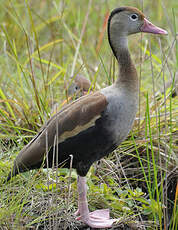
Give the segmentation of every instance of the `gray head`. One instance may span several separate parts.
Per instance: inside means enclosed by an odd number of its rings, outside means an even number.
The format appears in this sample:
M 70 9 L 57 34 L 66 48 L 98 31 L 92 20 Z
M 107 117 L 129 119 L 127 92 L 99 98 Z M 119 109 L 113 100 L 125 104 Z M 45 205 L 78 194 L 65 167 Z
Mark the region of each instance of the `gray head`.
M 139 10 L 137 8 L 131 7 L 121 7 L 113 10 L 110 15 L 108 22 L 108 34 L 110 31 L 110 29 L 119 31 L 120 36 L 126 36 L 140 32 L 145 32 L 157 34 L 167 34 L 167 31 L 164 30 L 154 25 L 146 19 L 144 14 Z
M 112 31 L 112 33 L 119 33 L 120 36 L 124 36 L 125 37 L 131 34 L 137 33 L 141 31 L 141 27 L 143 26 L 144 22 L 144 16 L 142 12 L 135 8 L 131 7 L 119 7 L 121 8 L 117 8 L 111 12 L 108 22 L 108 34 L 110 34 L 111 29 Z
M 80 75 L 77 75 L 68 89 L 68 94 L 69 96 L 73 96 L 77 97 L 77 98 L 86 94 L 90 88 L 91 84 L 91 82 L 87 79 L 84 77 Z
M 133 34 L 140 32 L 144 32 L 158 34 L 167 34 L 167 31 L 164 30 L 154 25 L 146 19 L 143 13 L 136 8 L 132 7 L 119 7 L 121 8 L 117 8 L 112 11 L 108 20 L 108 36 L 109 42 L 112 48 L 115 55 L 116 55 L 114 50 L 119 46 L 121 47 L 119 48 L 123 48 L 127 46 L 127 36 Z

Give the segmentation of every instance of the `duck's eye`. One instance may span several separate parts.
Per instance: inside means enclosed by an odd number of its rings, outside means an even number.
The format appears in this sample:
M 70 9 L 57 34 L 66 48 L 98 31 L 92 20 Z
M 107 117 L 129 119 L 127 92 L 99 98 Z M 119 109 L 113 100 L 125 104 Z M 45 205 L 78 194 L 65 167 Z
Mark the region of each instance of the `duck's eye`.
M 80 88 L 76 85 L 75 88 L 76 91 Z
M 131 14 L 130 17 L 131 20 L 134 21 L 138 20 L 138 15 L 136 14 Z

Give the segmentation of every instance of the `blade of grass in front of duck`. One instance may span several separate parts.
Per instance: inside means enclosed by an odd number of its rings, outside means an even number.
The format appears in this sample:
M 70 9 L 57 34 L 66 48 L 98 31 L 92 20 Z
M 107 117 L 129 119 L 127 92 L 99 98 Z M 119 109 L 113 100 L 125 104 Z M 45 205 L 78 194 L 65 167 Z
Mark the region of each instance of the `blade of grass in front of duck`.
M 92 76 L 92 79 L 90 87 L 88 92 L 92 91 L 91 90 L 95 91 L 97 82 L 97 78 L 99 73 L 100 68 L 100 64 L 97 68 L 97 69 L 94 74 L 94 76 Z
M 178 183 L 177 181 L 176 189 L 175 198 L 173 210 L 173 214 L 170 223 L 171 221 L 170 225 L 169 230 L 173 230 L 176 229 L 174 230 L 178 229 L 178 220 L 177 222 L 178 218 Z
M 167 115 L 167 110 L 166 99 L 166 95 L 165 78 L 164 69 L 165 69 L 163 65 L 164 61 L 164 56 L 162 46 L 161 40 L 159 38 L 159 44 L 161 52 L 162 60 L 162 75 L 163 79 L 164 93 L 164 111 L 165 123 L 164 121 L 165 127 L 165 132 L 166 134 L 168 130 Z M 168 207 L 168 201 L 167 197 L 168 192 L 167 187 L 168 183 L 167 178 L 167 172 L 168 164 L 169 160 L 165 161 L 165 166 L 164 181 L 164 185 L 163 190 L 165 186 L 165 192 L 163 192 L 164 199 L 164 203 L 162 203 L 166 206 L 164 207 Z M 168 208 L 164 209 L 164 229 L 166 229 L 168 224 L 168 209 L 166 209 Z M 165 143 L 165 154 L 170 156 L 167 150 L 166 149 L 166 141 Z
M 99 58 L 104 69 L 104 71 L 108 80 L 108 85 L 111 85 L 111 80 L 105 65 L 103 60 L 101 56 L 99 55 L 101 54 L 98 54 Z
M 135 141 L 133 134 L 133 132 L 131 132 L 131 137 L 134 144 L 135 150 L 140 164 L 144 177 L 147 187 L 150 200 L 150 208 L 152 208 L 152 214 L 154 219 L 156 230 L 158 229 L 156 222 L 157 222 L 157 218 L 154 205 L 153 206 L 154 202 L 155 204 L 152 190 L 150 183 L 151 185 L 151 181 L 149 181 L 146 175 L 146 174 L 143 163 L 142 164 L 142 160 L 139 153 L 136 142 Z
M 116 70 L 115 72 L 116 69 L 115 66 L 116 61 L 115 63 L 115 57 L 111 57 L 110 61 L 109 70 L 109 74 L 112 84 L 115 82 L 116 75 L 115 77 Z
M 146 148 L 147 160 L 148 174 L 148 183 L 147 187 L 149 187 L 150 189 L 151 192 L 151 181 L 152 181 L 151 178 L 151 171 L 150 162 L 149 149 L 148 140 L 146 143 Z M 145 135 L 146 139 L 149 139 L 148 124 L 148 117 L 146 112 L 145 116 L 146 123 L 145 126 Z M 146 110 L 147 112 L 147 104 L 146 106 Z
M 159 199 L 160 196 L 158 187 L 158 183 L 157 176 L 158 176 L 157 169 L 157 164 L 155 160 L 155 157 L 153 147 L 152 130 L 151 125 L 150 112 L 149 103 L 149 99 L 148 94 L 147 92 L 146 103 L 147 107 L 146 111 L 147 115 L 147 123 L 149 132 L 149 136 L 151 151 L 152 160 L 153 170 L 153 174 L 154 178 L 152 190 L 153 197 L 155 197 L 156 196 L 158 212 L 159 222 L 160 228 L 162 228 L 162 212 Z M 156 222 L 156 219 L 155 220 Z
M 131 132 L 131 137 L 134 144 L 135 149 L 137 156 L 138 159 L 143 173 L 145 181 L 147 185 L 149 196 L 151 200 L 152 196 L 150 184 L 148 179 L 147 178 L 143 163 L 142 164 L 142 160 L 139 153 L 135 139 L 132 130 Z
M 146 48 L 145 47 L 140 45 L 140 46 L 142 50 L 143 51 L 145 51 L 143 52 L 149 56 L 151 55 L 153 60 L 154 60 L 153 65 L 154 63 L 155 67 L 159 64 L 163 64 L 162 63 L 159 57 L 158 58 L 155 54 L 151 53 L 150 55 L 150 51 Z
M 173 141 L 172 132 L 173 134 L 172 118 L 173 120 L 172 111 L 172 95 L 171 97 L 172 93 L 175 79 L 175 75 L 174 77 L 171 88 L 171 93 L 169 97 L 169 104 L 170 102 L 169 110 L 170 114 L 169 119 L 169 130 L 170 134 L 169 143 L 170 150 L 168 154 L 169 154 L 170 157 L 171 153 Z M 175 199 L 172 215 L 171 219 L 172 225 L 171 223 L 169 229 L 178 229 L 174 227 L 176 227 L 177 224 L 178 226 L 178 220 L 176 224 L 176 222 L 178 215 L 177 197 L 178 182 L 177 181 L 176 190 Z M 176 210 L 177 208 L 177 212 L 176 214 Z M 169 158 L 168 161 L 170 160 Z
M 165 204 L 164 187 L 164 171 L 161 169 L 163 169 L 163 165 L 161 156 L 160 151 L 161 151 L 160 147 L 161 143 L 160 144 L 161 134 L 161 120 L 160 109 L 158 105 L 158 127 L 157 125 L 158 133 L 158 142 L 159 158 L 160 174 L 160 179 L 161 177 L 160 184 L 160 197 L 161 203 L 163 207 L 163 221 L 165 222 L 166 216 L 165 208 L 164 207 L 166 207 Z
M 153 64 L 152 57 L 153 53 L 152 55 L 150 40 L 148 42 L 149 49 L 148 53 L 150 58 L 150 63 L 152 78 L 153 93 L 154 99 L 154 104 L 156 107 L 155 96 L 155 86 L 154 81 Z M 149 117 L 149 115 L 148 117 L 149 111 L 148 104 L 146 104 L 146 127 L 145 125 L 146 131 L 146 137 L 150 139 L 149 135 L 149 131 L 147 130 L 149 125 L 148 126 L 149 120 L 148 122 Z M 147 145 L 147 152 L 148 168 L 149 179 L 150 183 L 152 181 L 151 178 L 151 171 L 150 162 L 149 151 L 148 142 Z M 147 92 L 147 96 L 146 100 L 148 100 L 148 94 Z M 156 118 L 156 124 L 157 122 L 157 117 Z M 157 114 L 155 115 L 157 116 Z M 154 195 L 153 196 L 154 198 Z
M 154 106 L 154 112 L 156 116 L 156 134 L 158 142 L 158 157 L 156 157 L 157 159 L 155 160 L 156 170 L 158 165 L 159 166 L 158 162 L 158 158 L 160 163 L 161 163 L 160 154 L 160 126 L 158 124 L 158 119 L 160 120 L 160 117 L 158 118 L 158 107 L 156 99 L 156 93 L 154 76 L 153 65 L 152 56 L 151 43 L 149 39 L 149 46 L 150 62 L 152 77 L 152 86 L 153 90 Z M 163 186 L 161 186 L 160 188 L 160 200 L 158 197 L 158 193 L 157 196 L 157 204 L 158 202 L 160 204 L 159 200 L 160 201 L 161 200 L 161 204 L 162 204 L 163 203 L 164 205 L 163 198 Z M 158 204 L 158 209 L 160 209 L 159 213 L 158 211 L 159 216 L 159 220 L 163 221 L 162 220 L 162 214 L 161 210 Z M 160 172 L 161 180 L 162 178 L 162 169 L 157 170 L 156 173 L 155 177 L 157 178 L 158 175 L 158 171 Z M 156 179 L 155 184 L 155 186 L 158 187 L 158 184 Z M 163 68 L 162 74 L 164 80 L 164 70 Z M 160 39 L 159 38 L 160 48 L 162 48 Z M 162 62 L 160 63 L 163 63 L 163 54 L 162 57 Z M 160 226 L 162 226 L 162 222 L 160 222 Z M 164 213 L 164 218 L 166 215 L 164 211 Z M 154 172 L 155 174 L 155 171 Z

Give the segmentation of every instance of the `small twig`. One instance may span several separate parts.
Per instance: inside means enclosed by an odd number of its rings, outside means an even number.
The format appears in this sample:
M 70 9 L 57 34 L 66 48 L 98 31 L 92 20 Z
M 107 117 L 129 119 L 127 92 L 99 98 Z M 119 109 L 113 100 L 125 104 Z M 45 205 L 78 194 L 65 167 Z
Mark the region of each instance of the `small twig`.
M 46 156 L 47 170 L 47 181 L 48 193 L 49 191 L 49 167 L 48 154 L 49 150 L 48 149 L 48 130 L 46 129 L 45 135 L 46 149 Z M 51 204 L 50 199 L 48 199 L 48 208 L 50 211 Z M 51 230 L 51 217 L 49 214 L 49 226 Z
M 138 114 L 139 118 L 138 123 L 138 129 L 140 132 L 140 126 L 141 110 L 141 87 L 142 73 L 142 69 L 143 53 L 141 48 L 140 50 L 140 64 L 139 79 L 139 105 Z M 140 35 L 140 42 L 142 47 L 143 37 L 142 33 L 141 32 Z M 143 11 L 143 0 L 140 0 L 141 7 L 142 9 L 142 13 Z
M 168 59 L 171 54 L 171 52 L 173 48 L 176 41 L 176 37 L 175 37 L 170 47 L 169 48 L 167 56 L 165 58 L 163 64 L 162 62 L 162 67 L 158 75 L 155 80 L 159 80 L 158 79 L 161 75 L 161 74 L 164 69 Z
M 162 69 L 163 75 L 163 79 L 164 95 L 164 105 L 165 121 L 165 133 L 167 133 L 167 116 L 166 112 L 167 114 L 166 99 L 166 88 L 165 83 L 164 70 L 164 66 Z M 168 164 L 167 166 L 167 161 L 165 161 L 165 170 L 166 168 L 165 172 L 166 176 L 165 178 L 165 182 L 166 186 L 165 193 L 165 195 L 163 190 L 163 195 L 164 193 L 163 197 L 163 202 L 166 208 L 168 204 L 167 199 L 167 168 Z M 164 229 L 167 225 L 168 221 L 168 214 L 167 209 L 163 209 L 164 215 Z M 161 52 L 162 64 L 163 62 L 163 56 L 162 47 L 160 39 L 159 38 L 159 43 Z M 167 156 L 167 151 L 165 147 L 165 153 Z M 165 62 L 166 64 L 167 62 L 167 58 Z
M 68 192 L 67 205 L 67 209 L 69 205 L 69 203 L 71 192 L 71 178 L 72 168 L 73 160 L 73 156 L 71 153 L 70 158 L 70 167 L 69 174 L 68 187 Z
M 60 157 L 58 157 L 59 151 L 58 142 L 59 144 L 59 136 L 58 121 L 59 123 L 58 118 L 58 117 L 56 114 L 56 120 L 55 118 L 56 126 L 56 145 L 54 147 L 54 152 L 56 149 L 56 162 L 54 162 L 56 167 L 57 169 L 58 167 L 57 168 L 59 160 L 58 158 Z M 59 191 L 58 190 L 58 171 L 56 168 L 56 191 Z M 56 209 L 56 218 L 55 218 L 57 221 L 57 217 L 58 213 Z M 57 198 L 56 199 L 56 205 L 57 203 Z M 56 196 L 57 196 L 57 192 L 56 192 Z M 55 157 L 55 154 L 54 155 Z
M 56 134 L 55 136 L 53 146 L 53 155 L 52 170 L 53 173 L 55 166 L 55 153 L 56 139 Z M 57 205 L 57 200 L 55 196 L 54 197 L 53 189 L 53 185 L 52 187 L 52 203 L 56 202 L 56 207 Z M 53 214 L 53 226 L 55 226 L 55 214 Z M 57 187 L 57 182 L 56 184 L 56 189 Z M 57 211 L 56 213 L 56 218 L 57 216 Z M 57 189 L 56 190 L 57 192 Z

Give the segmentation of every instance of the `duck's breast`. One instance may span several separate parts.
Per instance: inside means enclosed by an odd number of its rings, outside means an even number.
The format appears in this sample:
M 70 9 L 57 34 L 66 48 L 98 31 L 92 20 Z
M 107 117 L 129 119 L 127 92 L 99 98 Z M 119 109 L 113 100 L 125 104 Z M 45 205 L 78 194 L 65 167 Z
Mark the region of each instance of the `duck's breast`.
M 109 132 L 113 139 L 113 142 L 119 145 L 127 136 L 132 127 L 133 122 L 135 118 L 138 106 L 138 94 L 137 92 L 133 92 L 123 89 L 124 88 L 116 89 L 117 88 L 111 86 L 110 88 L 107 88 L 107 90 L 103 89 L 102 93 L 106 96 L 108 103 L 108 105 L 104 113 L 106 118 L 105 124 L 106 128 Z

